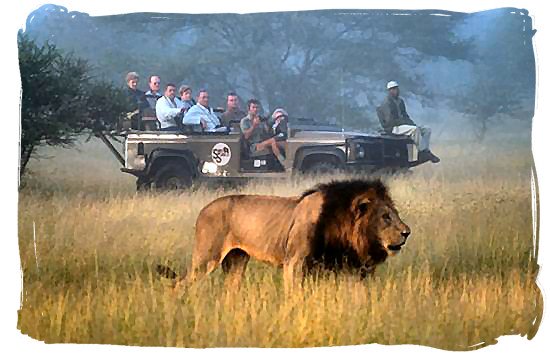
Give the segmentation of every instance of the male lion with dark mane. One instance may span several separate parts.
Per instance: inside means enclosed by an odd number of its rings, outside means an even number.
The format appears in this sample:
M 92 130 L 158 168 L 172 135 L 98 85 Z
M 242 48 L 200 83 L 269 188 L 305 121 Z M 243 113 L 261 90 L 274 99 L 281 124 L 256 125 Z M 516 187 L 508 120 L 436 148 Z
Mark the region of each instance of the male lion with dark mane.
M 202 209 L 196 221 L 196 231 L 191 270 L 187 277 L 183 277 L 178 281 L 177 287 L 186 281 L 193 281 L 213 271 L 221 264 L 223 270 L 228 276 L 227 281 L 239 283 L 250 257 L 284 268 L 285 289 L 290 289 L 296 278 L 301 279 L 315 264 L 335 269 L 345 266 L 364 270 L 363 276 L 372 271 L 391 254 L 398 252 L 405 243 L 411 229 L 401 220 L 384 184 L 380 181 L 351 180 L 347 181 L 337 181 L 319 185 L 296 197 L 287 197 L 248 195 L 230 195 L 215 200 Z M 165 266 L 158 269 L 167 275 Z

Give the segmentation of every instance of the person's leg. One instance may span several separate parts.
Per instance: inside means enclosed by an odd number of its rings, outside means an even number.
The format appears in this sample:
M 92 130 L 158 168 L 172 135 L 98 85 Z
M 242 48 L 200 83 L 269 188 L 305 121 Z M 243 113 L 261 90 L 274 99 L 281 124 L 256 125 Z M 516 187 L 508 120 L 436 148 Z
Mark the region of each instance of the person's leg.
M 429 150 L 430 141 L 431 133 L 431 129 L 427 127 L 419 127 L 421 138 L 420 137 L 419 150 L 422 151 Z
M 420 134 L 419 130 L 417 126 L 411 125 L 401 125 L 392 128 L 392 134 L 398 135 L 402 135 L 410 137 L 414 144 L 408 149 L 409 157 L 408 155 L 410 161 L 417 161 L 418 159 Z
M 394 127 L 393 126 L 392 132 L 393 134 L 398 135 L 403 135 L 408 136 L 413 140 L 415 144 L 419 147 L 420 141 L 420 132 L 417 126 L 411 125 L 402 125 Z
M 281 155 L 283 155 L 286 159 L 286 142 L 284 141 L 278 141 L 276 142 L 281 153 Z
M 265 140 L 257 144 L 256 145 L 256 150 L 259 151 L 269 148 L 279 161 L 282 163 L 285 159 L 282 155 L 275 139 L 274 138 L 270 138 L 270 139 Z
M 432 163 L 436 163 L 440 162 L 440 158 L 431 152 L 430 148 L 429 147 L 430 145 L 431 129 L 426 127 L 420 127 L 421 135 L 420 151 L 424 153 L 426 159 L 431 161 Z

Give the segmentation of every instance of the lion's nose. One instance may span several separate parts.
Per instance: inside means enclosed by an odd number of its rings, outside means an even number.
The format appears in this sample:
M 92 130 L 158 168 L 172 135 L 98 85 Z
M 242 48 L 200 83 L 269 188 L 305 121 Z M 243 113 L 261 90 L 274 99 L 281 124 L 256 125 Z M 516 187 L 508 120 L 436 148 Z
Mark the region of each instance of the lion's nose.
M 407 238 L 410 234 L 411 233 L 409 229 L 402 231 L 401 234 L 404 238 Z

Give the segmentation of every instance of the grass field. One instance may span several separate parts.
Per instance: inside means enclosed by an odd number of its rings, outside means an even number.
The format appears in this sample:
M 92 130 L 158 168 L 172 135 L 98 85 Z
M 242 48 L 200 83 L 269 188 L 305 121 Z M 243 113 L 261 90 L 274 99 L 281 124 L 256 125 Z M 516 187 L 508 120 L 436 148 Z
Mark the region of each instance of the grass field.
M 542 296 L 535 282 L 537 268 L 533 238 L 531 180 L 532 157 L 528 140 L 524 143 L 495 139 L 482 145 L 448 140 L 435 147 L 443 160 L 439 165 L 423 165 L 411 174 L 387 178 L 390 190 L 404 221 L 412 227 L 412 234 L 403 251 L 380 266 L 374 276 L 363 282 L 351 275 L 327 276 L 315 282 L 308 278 L 302 290 L 284 299 L 281 270 L 251 261 L 241 290 L 227 292 L 223 287 L 223 274 L 219 270 L 204 281 L 191 286 L 182 298 L 173 298 L 168 281 L 157 278 L 154 270 L 157 263 L 167 264 L 180 272 L 190 264 L 195 218 L 202 207 L 219 196 L 239 192 L 259 194 L 295 195 L 319 181 L 313 179 L 251 183 L 237 190 L 212 189 L 201 186 L 185 194 L 135 194 L 133 178 L 120 173 L 114 160 L 98 142 L 81 145 L 80 151 L 44 149 L 42 153 L 56 157 L 32 162 L 19 202 L 19 237 L 24 286 L 18 326 L 22 332 L 44 342 L 105 343 L 151 346 L 215 347 L 224 346 L 293 347 L 380 343 L 384 344 L 413 343 L 448 349 L 466 349 L 493 343 L 498 336 L 508 334 L 535 335 L 542 313 Z

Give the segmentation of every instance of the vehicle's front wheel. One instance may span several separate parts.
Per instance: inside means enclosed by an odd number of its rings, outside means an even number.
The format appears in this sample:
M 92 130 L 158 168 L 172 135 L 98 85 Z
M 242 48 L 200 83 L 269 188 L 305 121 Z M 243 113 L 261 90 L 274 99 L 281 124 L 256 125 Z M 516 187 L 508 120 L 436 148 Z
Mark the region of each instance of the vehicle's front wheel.
M 151 188 L 151 182 L 143 178 L 139 177 L 138 178 L 136 181 L 136 188 L 138 192 L 145 192 L 150 190 Z
M 159 190 L 184 190 L 189 188 L 192 184 L 192 177 L 187 169 L 179 165 L 171 164 L 167 164 L 159 169 L 155 174 L 154 183 L 155 188 Z

